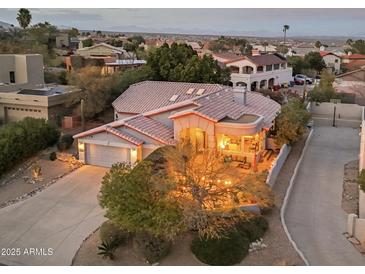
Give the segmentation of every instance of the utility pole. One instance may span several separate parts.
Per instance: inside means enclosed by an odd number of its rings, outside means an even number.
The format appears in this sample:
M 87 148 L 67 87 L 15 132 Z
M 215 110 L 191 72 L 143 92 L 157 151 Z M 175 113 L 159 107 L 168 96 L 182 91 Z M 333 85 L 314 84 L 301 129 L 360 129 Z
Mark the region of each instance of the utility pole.
M 81 99 L 80 104 L 81 120 L 82 131 L 85 131 L 85 124 L 84 109 L 84 99 Z

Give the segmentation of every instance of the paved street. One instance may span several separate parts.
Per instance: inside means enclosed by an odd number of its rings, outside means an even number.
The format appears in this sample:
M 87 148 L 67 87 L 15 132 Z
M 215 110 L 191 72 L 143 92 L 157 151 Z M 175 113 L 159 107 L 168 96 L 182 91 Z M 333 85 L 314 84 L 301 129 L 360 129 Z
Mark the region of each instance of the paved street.
M 351 128 L 315 127 L 314 133 L 304 157 L 289 200 L 285 217 L 288 228 L 293 238 L 308 260 L 311 265 L 365 265 L 365 258 L 345 238 L 342 233 L 346 231 L 347 214 L 341 209 L 341 204 L 344 164 L 358 157 L 359 149 L 359 130 Z
M 14 252 L 13 256 L 6 256 L 0 253 L 0 263 L 8 265 L 70 265 L 74 255 L 85 238 L 101 224 L 104 219 L 102 209 L 98 206 L 97 197 L 101 180 L 107 169 L 99 167 L 84 166 L 79 169 L 66 176 L 56 183 L 35 196 L 26 200 L 0 210 L 0 244 L 1 252 Z M 37 248 L 38 254 L 34 255 L 35 249 L 31 248 Z M 18 251 L 22 255 L 16 255 Z

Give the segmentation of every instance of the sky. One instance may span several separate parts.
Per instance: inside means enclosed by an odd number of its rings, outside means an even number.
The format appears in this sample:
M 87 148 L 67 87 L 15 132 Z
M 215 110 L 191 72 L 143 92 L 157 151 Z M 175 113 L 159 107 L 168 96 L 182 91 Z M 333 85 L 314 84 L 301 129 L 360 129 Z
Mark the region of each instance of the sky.
M 254 36 L 267 37 L 282 36 L 282 27 L 285 23 L 290 26 L 287 36 L 352 36 L 365 37 L 365 9 L 239 9 L 234 9 L 30 9 L 33 18 L 31 24 L 47 21 L 55 25 L 65 27 L 76 27 L 82 30 L 96 30 L 130 32 L 151 32 L 174 33 Z M 0 21 L 17 25 L 16 17 L 17 9 L 0 9 Z

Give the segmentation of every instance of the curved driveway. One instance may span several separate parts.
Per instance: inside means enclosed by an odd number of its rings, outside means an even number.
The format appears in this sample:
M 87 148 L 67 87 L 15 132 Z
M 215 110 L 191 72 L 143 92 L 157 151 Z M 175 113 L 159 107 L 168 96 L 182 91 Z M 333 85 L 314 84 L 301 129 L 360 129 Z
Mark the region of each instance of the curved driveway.
M 84 166 L 62 178 L 56 183 L 35 196 L 23 201 L 0 210 L 0 264 L 13 265 L 70 265 L 75 254 L 85 238 L 101 224 L 104 219 L 102 210 L 98 204 L 97 197 L 101 180 L 107 169 L 98 167 Z M 9 252 L 14 255 L 4 255 Z
M 296 178 L 288 203 L 285 215 L 286 223 L 293 239 L 308 260 L 311 265 L 365 265 L 365 258 L 347 241 L 343 234 L 346 230 L 347 214 L 342 210 L 341 206 L 344 165 L 348 162 L 358 158 L 359 148 L 359 130 L 351 128 L 316 127 L 314 131 Z

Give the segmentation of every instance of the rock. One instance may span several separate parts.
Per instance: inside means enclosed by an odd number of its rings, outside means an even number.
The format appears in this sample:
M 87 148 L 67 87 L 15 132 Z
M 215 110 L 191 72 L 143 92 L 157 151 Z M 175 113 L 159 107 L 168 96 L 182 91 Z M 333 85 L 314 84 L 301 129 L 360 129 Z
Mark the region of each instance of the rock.
M 356 239 L 357 238 L 352 237 L 347 239 L 353 244 L 358 245 L 361 243 Z

